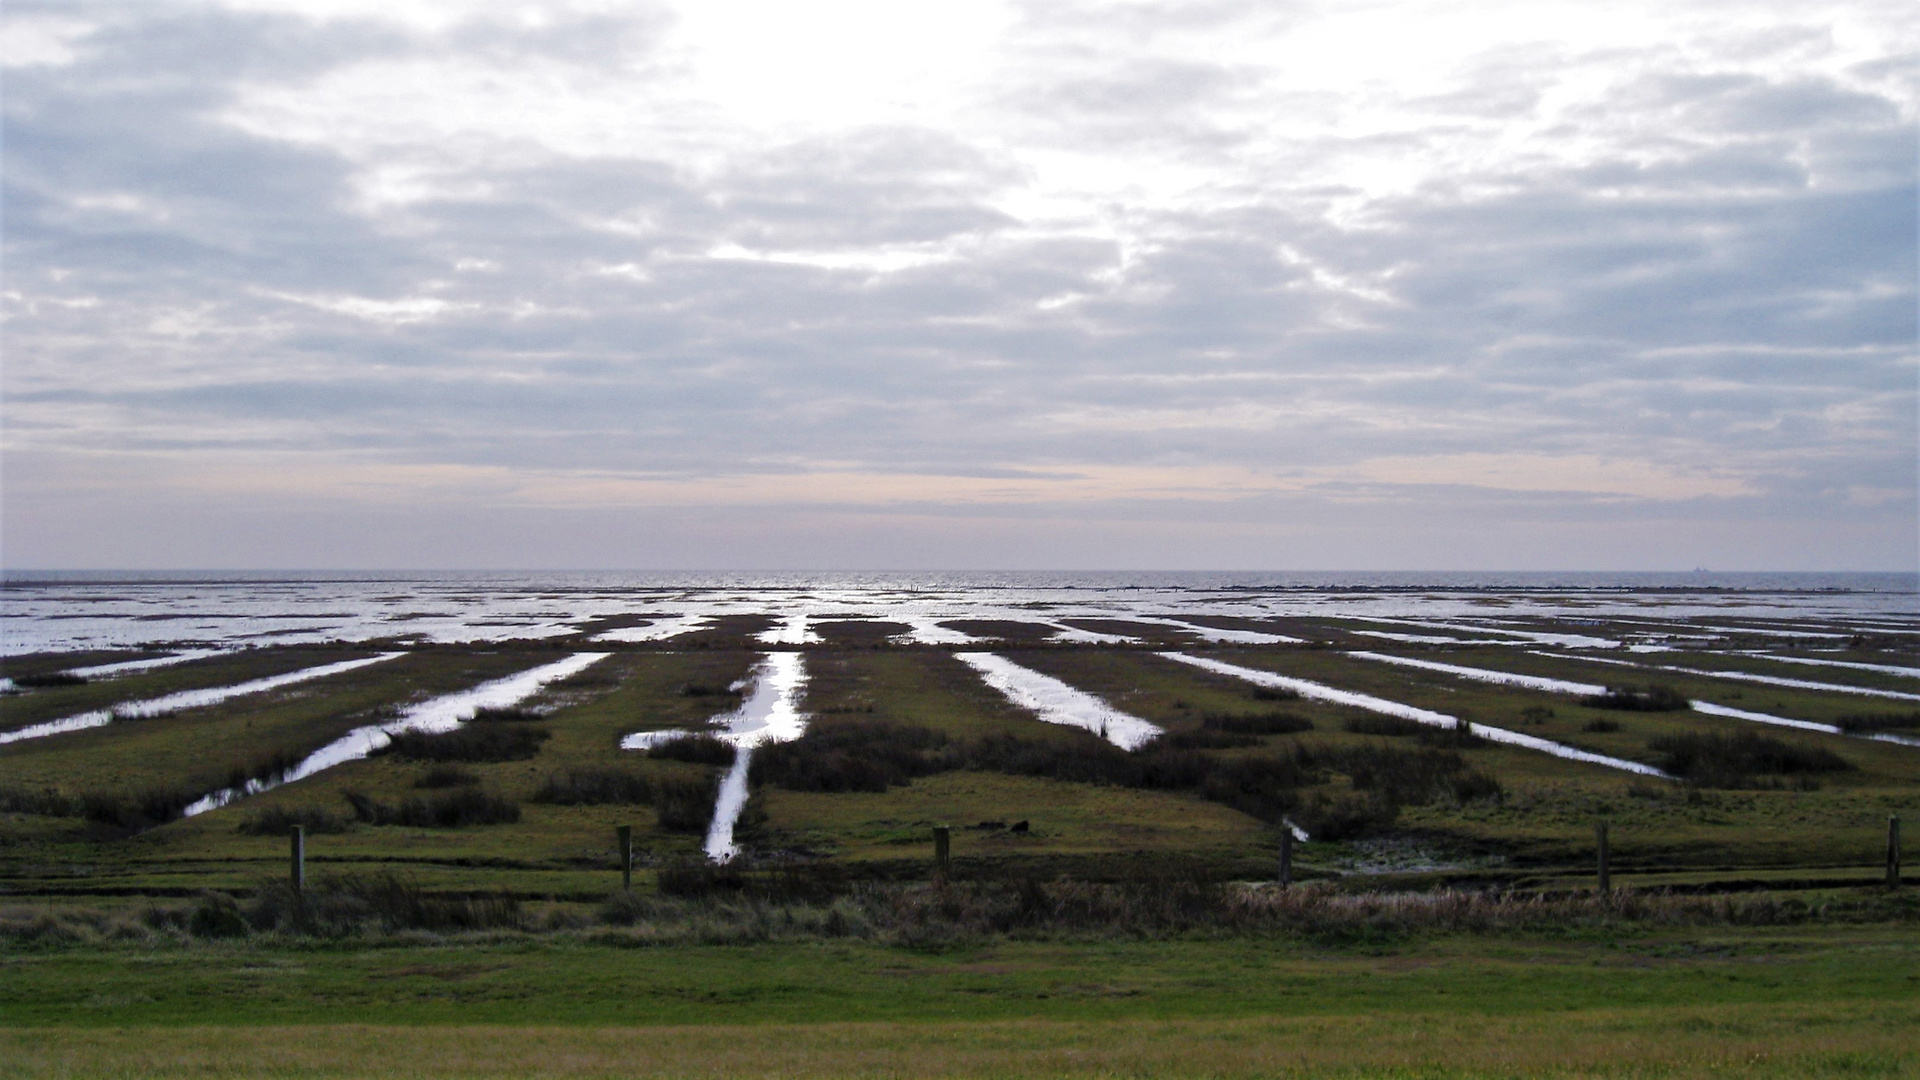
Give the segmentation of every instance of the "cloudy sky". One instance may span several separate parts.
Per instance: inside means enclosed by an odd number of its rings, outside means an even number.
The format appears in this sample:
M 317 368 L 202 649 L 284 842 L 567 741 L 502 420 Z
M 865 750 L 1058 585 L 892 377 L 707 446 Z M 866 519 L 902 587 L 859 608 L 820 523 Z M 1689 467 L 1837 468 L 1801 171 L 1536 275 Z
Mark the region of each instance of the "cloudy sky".
M 1007 3 L 767 2 L 486 4 L 367 0 L 8 1 L 4 27 L 4 564 L 8 567 L 159 567 L 1906 569 L 1916 567 L 1916 14 L 1909 2 L 1376 2 Z

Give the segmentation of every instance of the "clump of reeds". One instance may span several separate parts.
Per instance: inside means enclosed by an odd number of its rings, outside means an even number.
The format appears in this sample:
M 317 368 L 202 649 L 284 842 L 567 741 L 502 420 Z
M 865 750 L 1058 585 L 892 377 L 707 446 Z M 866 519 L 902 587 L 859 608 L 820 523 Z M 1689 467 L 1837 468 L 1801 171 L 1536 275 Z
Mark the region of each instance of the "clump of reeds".
M 414 788 L 433 790 L 476 785 L 481 782 L 479 776 L 456 765 L 444 764 L 434 766 L 415 780 L 413 784 Z
M 1582 696 L 1579 703 L 1591 707 L 1627 711 L 1652 712 L 1678 711 L 1690 708 L 1690 703 L 1686 697 L 1670 687 L 1658 683 L 1644 686 L 1621 685 L 1608 687 L 1603 694 Z
M 528 759 L 536 755 L 549 734 L 544 727 L 532 727 L 514 723 L 484 724 L 466 725 L 444 733 L 402 732 L 393 735 L 390 744 L 379 752 L 407 760 L 434 762 L 499 762 Z
M 678 692 L 683 696 L 699 698 L 722 696 L 738 696 L 739 692 L 725 685 L 696 682 L 689 682 L 681 685 Z
M 1299 692 L 1291 689 L 1280 687 L 1256 686 L 1249 690 L 1249 696 L 1255 700 L 1264 701 L 1291 701 L 1300 699 Z
M 343 792 L 357 819 L 368 824 L 437 828 L 516 823 L 521 819 L 521 807 L 511 799 L 475 788 L 460 788 L 442 795 L 410 798 L 396 804 L 381 803 L 360 792 Z
M 731 763 L 735 755 L 735 747 L 711 734 L 697 733 L 654 744 L 647 750 L 648 757 L 656 759 L 673 760 L 706 765 L 726 765 Z
M 660 827 L 671 831 L 695 833 L 704 833 L 711 823 L 717 791 L 717 783 L 712 779 L 697 779 L 669 777 L 654 785 L 653 798 Z
M 278 879 L 264 884 L 240 911 L 248 926 L 257 931 L 275 930 L 306 935 L 336 937 L 375 932 L 389 934 L 413 929 L 437 932 L 526 928 L 518 900 L 506 893 L 438 894 L 429 892 L 412 879 L 389 873 L 365 876 L 349 875 L 319 877 L 297 892 Z
M 179 818 L 186 807 L 201 798 L 202 791 L 198 788 L 152 788 L 139 792 L 101 791 L 86 792 L 80 796 L 82 816 L 96 823 L 130 831 L 138 831 L 153 828 Z
M 789 790 L 827 792 L 884 792 L 891 786 L 906 785 L 914 778 L 943 770 L 944 762 L 926 753 L 944 748 L 949 743 L 944 733 L 926 727 L 878 722 L 820 724 L 800 740 L 761 748 L 751 762 L 751 777 L 755 783 L 772 783 Z
M 1649 748 L 1662 756 L 1656 764 L 1664 771 L 1704 787 L 1733 788 L 1779 785 L 1759 783 L 1756 776 L 1799 777 L 1801 788 L 1811 788 L 1813 775 L 1854 770 L 1854 766 L 1844 758 L 1823 747 L 1788 742 L 1749 732 L 1725 734 L 1707 732 L 1658 736 L 1648 741 Z
M 1488 742 L 1485 738 L 1472 733 L 1469 722 L 1462 718 L 1447 726 L 1426 723 L 1403 717 L 1372 714 L 1362 716 L 1350 717 L 1343 722 L 1343 729 L 1350 733 L 1398 738 L 1410 737 L 1428 746 L 1457 749 L 1484 746 Z
M 33 689 L 75 686 L 88 684 L 89 680 L 83 676 L 69 672 L 60 671 L 43 673 L 18 675 L 13 677 L 12 682 L 16 687 Z
M 1430 725 L 1402 717 L 1376 714 L 1347 717 L 1341 725 L 1346 732 L 1371 736 L 1394 737 L 1413 737 L 1423 734 Z
M 474 723 L 521 722 L 543 721 L 546 717 L 543 712 L 522 706 L 506 706 L 504 707 L 481 707 L 476 710 L 470 721 Z
M 1590 733 L 1609 733 L 1618 732 L 1621 728 L 1620 722 L 1603 718 L 1595 718 L 1588 721 L 1582 726 L 1582 731 Z
M 1201 715 L 1201 725 L 1203 729 L 1220 732 L 1257 735 L 1293 734 L 1313 730 L 1315 724 L 1308 718 L 1283 711 L 1276 710 L 1249 714 L 1210 712 Z
M 1920 728 L 1920 711 L 1902 713 L 1847 714 L 1838 718 L 1833 723 L 1844 731 L 1855 733 L 1894 730 L 1906 730 Z
M 569 770 L 563 773 L 549 773 L 532 797 L 533 802 L 560 805 L 589 805 L 612 804 L 644 805 L 652 802 L 654 797 L 653 786 L 645 775 L 621 769 L 600 768 Z
M 249 816 L 236 827 L 238 832 L 248 835 L 285 835 L 294 826 L 301 826 L 310 834 L 340 833 L 346 831 L 349 824 L 346 819 L 321 807 L 284 807 L 276 806 L 264 809 Z

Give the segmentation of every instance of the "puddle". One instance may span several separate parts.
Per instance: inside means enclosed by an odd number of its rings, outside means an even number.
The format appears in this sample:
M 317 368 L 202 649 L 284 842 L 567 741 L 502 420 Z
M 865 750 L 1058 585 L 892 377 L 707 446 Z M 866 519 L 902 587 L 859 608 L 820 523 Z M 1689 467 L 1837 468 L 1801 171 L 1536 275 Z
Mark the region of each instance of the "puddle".
M 1275 633 L 1211 627 L 1173 619 L 1132 616 L 1133 621 L 1171 626 L 1195 635 L 1208 642 L 1243 644 L 1301 644 L 1304 639 Z
M 956 629 L 942 625 L 939 620 L 951 616 L 923 617 L 908 615 L 897 619 L 910 627 L 909 632 L 898 637 L 907 643 L 939 645 L 956 644 L 976 644 L 986 640 Z
M 1580 648 L 1619 648 L 1622 643 L 1614 640 L 1584 635 L 1517 630 L 1505 627 L 1478 625 L 1464 625 L 1455 623 L 1395 618 L 1352 616 L 1372 622 L 1449 631 L 1462 634 L 1491 634 L 1526 642 Z M 1516 642 L 1500 642 L 1508 645 Z
M 1656 671 L 1710 678 L 1718 678 L 1799 689 L 1841 693 L 1908 701 L 1920 701 L 1920 694 L 1788 678 L 1740 671 L 1697 669 L 1671 665 L 1639 664 L 1587 656 L 1570 656 L 1541 652 L 1536 655 L 1565 660 L 1576 660 L 1630 667 L 1646 671 Z
M 281 687 L 345 672 L 404 655 L 398 651 L 372 657 L 334 663 L 223 687 L 184 691 L 157 698 L 129 702 L 0 734 L 0 745 L 22 740 L 49 736 L 106 725 L 118 719 L 152 718 L 189 709 L 215 704 L 235 697 L 272 690 Z
M 606 657 L 608 653 L 577 653 L 561 660 L 408 707 L 394 721 L 355 729 L 309 755 L 297 765 L 273 778 L 252 780 L 243 785 L 210 793 L 186 808 L 182 816 L 190 817 L 225 806 L 239 799 L 297 781 L 346 762 L 362 759 L 391 742 L 391 735 L 405 731 L 436 733 L 457 729 L 482 708 L 506 708 L 527 699 L 548 683 L 573 675 Z
M 752 749 L 770 743 L 793 741 L 805 732 L 807 717 L 798 709 L 801 693 L 807 679 L 804 654 L 795 652 L 768 653 L 748 677 L 752 689 L 737 709 L 712 717 L 705 732 L 736 747 L 735 757 L 718 790 L 713 818 L 703 848 L 709 858 L 723 863 L 738 854 L 733 832 L 749 795 L 747 780 Z M 640 751 L 696 733 L 680 729 L 632 733 L 621 739 L 621 749 Z
M 1456 665 L 1370 652 L 1357 651 L 1346 654 L 1352 657 L 1444 673 L 1474 680 L 1548 692 L 1584 696 L 1605 694 L 1605 686 Z
M 220 655 L 226 650 L 202 649 L 185 651 L 163 657 L 126 661 L 71 669 L 65 673 L 91 679 L 112 678 L 133 672 L 147 670 Z
M 979 672 L 985 682 L 1017 705 L 1033 712 L 1044 722 L 1081 727 L 1126 750 L 1137 749 L 1161 734 L 1161 729 L 1146 720 L 1121 712 L 1099 698 L 1081 691 L 1061 681 L 1023 667 L 994 654 L 975 652 L 960 652 L 953 655 Z
M 797 613 L 789 616 L 781 626 L 759 633 L 756 638 L 763 644 L 776 645 L 800 645 L 821 643 L 822 638 L 808 627 L 808 615 L 802 613 Z
M 622 627 L 606 631 L 594 636 L 591 640 L 614 642 L 643 642 L 660 640 L 704 629 L 711 621 L 711 616 L 693 614 L 674 616 L 660 619 L 643 626 Z
M 1058 630 L 1048 640 L 1052 642 L 1064 642 L 1094 644 L 1138 644 L 1141 639 L 1130 636 L 1106 633 L 1079 628 L 1064 624 L 1045 624 L 1054 627 Z M 1130 621 L 1146 621 L 1137 619 Z
M 1164 651 L 1160 656 L 1261 685 L 1290 689 L 1309 699 L 1354 706 L 1385 715 L 1391 715 L 1439 727 L 1454 728 L 1460 723 L 1456 717 L 1364 694 L 1341 690 L 1309 681 L 1229 664 L 1220 661 Z M 1539 751 L 1561 758 L 1605 766 L 1644 775 L 1669 778 L 1664 772 L 1650 765 L 1581 750 L 1538 737 L 1476 723 L 1468 723 L 1470 733 L 1492 741 Z
M 1506 639 L 1466 639 L 1448 636 L 1425 635 L 1365 630 L 1347 630 L 1350 634 L 1373 637 L 1397 642 L 1415 644 L 1472 645 L 1513 645 L 1513 641 Z
M 1920 679 L 1920 668 L 1798 657 L 1793 657 L 1765 654 L 1751 654 L 1756 656 L 1779 662 L 1809 665 L 1826 666 L 1891 674 Z

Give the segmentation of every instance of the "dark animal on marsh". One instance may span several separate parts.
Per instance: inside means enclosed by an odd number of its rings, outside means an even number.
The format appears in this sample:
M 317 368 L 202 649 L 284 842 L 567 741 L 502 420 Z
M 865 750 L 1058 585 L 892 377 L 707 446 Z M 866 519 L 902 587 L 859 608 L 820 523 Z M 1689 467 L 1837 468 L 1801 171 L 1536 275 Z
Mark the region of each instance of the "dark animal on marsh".
M 1609 733 L 1618 732 L 1621 728 L 1620 722 L 1602 718 L 1596 718 L 1586 722 L 1582 727 L 1583 731 L 1591 733 Z

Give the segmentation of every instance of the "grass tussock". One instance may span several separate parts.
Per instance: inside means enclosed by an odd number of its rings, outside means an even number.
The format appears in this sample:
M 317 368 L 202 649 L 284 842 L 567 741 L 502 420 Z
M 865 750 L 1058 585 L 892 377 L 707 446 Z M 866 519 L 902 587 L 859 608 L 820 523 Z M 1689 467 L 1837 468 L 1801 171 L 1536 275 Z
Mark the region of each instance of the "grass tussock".
M 1920 711 L 1902 713 L 1848 714 L 1834 720 L 1836 726 L 1849 733 L 1868 733 L 1884 731 L 1899 731 L 1920 729 Z
M 506 706 L 504 707 L 481 707 L 476 710 L 470 722 L 475 723 L 511 723 L 540 721 L 546 719 L 546 714 L 538 710 L 522 706 Z
M 565 772 L 548 774 L 532 797 L 533 802 L 557 805 L 646 805 L 654 802 L 654 789 L 648 778 L 638 773 L 614 768 L 571 769 Z
M 692 734 L 656 744 L 648 749 L 647 757 L 660 760 L 672 760 L 704 765 L 723 766 L 731 764 L 735 755 L 735 747 L 711 734 Z
M 293 826 L 301 826 L 308 834 L 335 834 L 345 832 L 349 826 L 349 820 L 322 807 L 280 807 L 276 806 L 259 811 L 246 818 L 235 829 L 244 835 L 265 836 L 287 835 Z
M 407 760 L 441 763 L 459 762 L 490 763 L 530 759 L 535 756 L 548 736 L 547 729 L 516 724 L 469 724 L 444 733 L 402 732 L 394 735 L 389 745 L 379 752 Z
M 413 786 L 418 789 L 434 790 L 477 785 L 481 782 L 479 776 L 456 765 L 446 764 L 434 766 L 415 780 Z
M 453 828 L 469 826 L 517 823 L 521 818 L 521 807 L 511 799 L 475 788 L 461 788 L 438 796 L 408 798 L 396 804 L 381 803 L 360 792 L 342 792 L 357 820 L 374 826 L 391 825 L 431 828 Z
M 1624 685 L 1608 687 L 1603 694 L 1582 696 L 1579 703 L 1591 707 L 1623 711 L 1652 712 L 1682 711 L 1691 708 L 1688 699 L 1673 688 L 1660 684 L 1641 686 Z
M 1249 689 L 1249 696 L 1255 700 L 1266 702 L 1289 701 L 1299 700 L 1300 696 L 1299 692 L 1288 688 L 1276 687 L 1257 686 Z
M 669 831 L 704 834 L 711 823 L 718 787 L 716 779 L 667 778 L 653 787 L 654 804 L 660 826 Z
M 1487 745 L 1487 739 L 1472 733 L 1469 723 L 1463 718 L 1445 727 L 1396 716 L 1370 714 L 1348 718 L 1342 723 L 1343 729 L 1349 733 L 1392 738 L 1412 738 L 1427 746 L 1440 748 L 1463 749 Z
M 1210 712 L 1201 715 L 1201 729 L 1207 731 L 1260 736 L 1294 734 L 1314 730 L 1314 723 L 1306 717 L 1278 710 L 1246 714 Z
M 179 818 L 187 807 L 200 798 L 203 793 L 199 788 L 152 788 L 139 792 L 97 791 L 83 793 L 79 798 L 81 816 L 94 823 L 132 832 L 154 828 Z
M 20 675 L 12 678 L 15 687 L 30 689 L 52 688 L 85 685 L 90 681 L 85 677 L 67 671 Z
M 1659 754 L 1658 767 L 1702 787 L 1725 788 L 1778 787 L 1780 777 L 1796 777 L 1802 790 L 1817 786 L 1814 775 L 1851 771 L 1856 768 L 1846 759 L 1822 747 L 1784 741 L 1748 732 L 1730 734 L 1690 733 L 1655 737 L 1648 742 L 1649 749 Z M 1772 778 L 1770 783 L 1759 780 L 1761 776 Z

